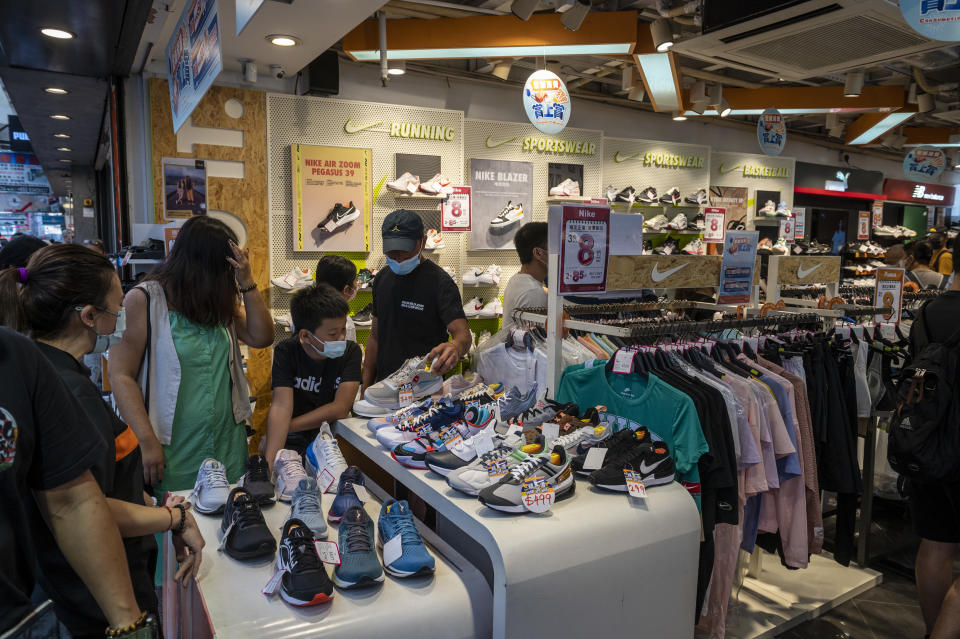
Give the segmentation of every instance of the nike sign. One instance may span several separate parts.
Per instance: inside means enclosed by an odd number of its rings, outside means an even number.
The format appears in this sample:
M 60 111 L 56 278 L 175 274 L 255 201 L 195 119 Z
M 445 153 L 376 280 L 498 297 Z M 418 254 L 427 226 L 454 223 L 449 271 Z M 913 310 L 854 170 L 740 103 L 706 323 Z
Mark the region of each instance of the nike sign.
M 659 264 L 656 263 L 651 273 L 651 279 L 655 282 L 659 283 L 689 265 L 689 262 L 663 271 L 659 271 Z
M 621 163 L 639 156 L 642 153 L 640 152 L 631 153 L 626 155 L 621 155 L 618 150 L 614 155 L 614 163 Z
M 353 134 L 374 127 L 383 123 L 382 120 L 365 124 L 353 124 L 351 119 L 348 119 L 344 125 L 344 131 L 348 134 Z
M 639 472 L 644 476 L 650 475 L 664 460 L 662 459 L 654 464 L 649 466 L 643 460 L 639 467 Z
M 801 266 L 797 268 L 797 275 L 798 279 L 803 279 L 807 277 L 821 266 L 821 264 L 817 264 L 812 267 L 805 269 Z
M 488 148 L 496 148 L 503 145 L 516 140 L 517 138 L 516 136 L 508 138 L 502 138 L 496 141 L 492 136 L 488 136 L 485 141 L 485 146 Z
M 720 174 L 729 173 L 735 171 L 742 166 L 738 164 L 728 168 L 725 172 L 723 163 L 721 163 L 718 168 L 718 173 Z

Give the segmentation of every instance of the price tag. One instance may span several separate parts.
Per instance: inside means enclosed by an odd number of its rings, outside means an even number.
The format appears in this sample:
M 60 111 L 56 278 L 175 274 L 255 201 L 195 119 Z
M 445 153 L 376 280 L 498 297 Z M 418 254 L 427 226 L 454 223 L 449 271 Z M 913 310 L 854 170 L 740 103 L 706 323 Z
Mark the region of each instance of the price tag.
M 412 384 L 409 382 L 402 384 L 399 388 L 399 403 L 405 406 L 406 405 L 410 404 L 413 400 Z
M 779 223 L 779 238 L 784 240 L 786 244 L 791 244 L 795 243 L 795 220 L 791 218 L 781 219 Z
M 440 431 L 439 438 L 447 449 L 451 448 L 462 441 L 462 436 L 459 430 L 458 430 L 452 425 Z
M 336 229 L 337 227 L 335 222 L 331 220 L 324 225 L 323 228 L 327 233 L 333 233 Z
M 871 223 L 871 211 L 858 211 L 858 225 L 857 240 L 869 240 Z
M 545 478 L 529 478 L 524 480 L 523 486 L 521 492 L 521 500 L 524 506 L 531 512 L 540 513 L 548 511 L 553 505 L 555 497 L 555 490 L 552 484 L 548 482 Z
M 317 475 L 317 484 L 321 487 L 320 492 L 325 493 L 334 482 L 335 478 L 326 467 Z
M 607 452 L 609 448 L 601 448 L 593 447 L 588 450 L 583 465 L 583 470 L 593 470 L 600 469 Z
M 629 350 L 618 350 L 614 356 L 614 361 L 612 371 L 616 373 L 630 374 L 633 370 L 635 351 Z
M 341 560 L 337 543 L 338 542 L 323 540 L 315 540 L 315 547 L 322 562 L 331 565 L 341 565 Z
M 388 566 L 399 560 L 403 553 L 402 542 L 402 537 L 398 534 L 383 544 L 383 565 Z
M 282 569 L 274 571 L 274 574 L 262 590 L 262 594 L 271 597 L 275 594 L 283 576 L 287 571 Z
M 506 475 L 508 471 L 507 459 L 500 459 L 487 463 L 488 473 L 490 479 L 498 479 Z
M 131 258 L 132 256 L 132 251 L 128 250 L 124 256 L 121 261 L 121 266 L 126 266 Z
M 361 502 L 365 503 L 371 500 L 368 492 L 364 485 L 357 484 L 353 484 L 354 491 L 357 497 Z
M 298 283 L 298 279 L 293 273 L 289 273 L 284 276 L 283 280 L 285 284 L 292 288 Z
M 494 449 L 494 443 L 491 435 L 489 431 L 485 429 L 477 434 L 474 439 L 474 446 L 478 457 L 482 456 Z
M 640 475 L 640 474 L 632 470 L 624 469 L 623 471 L 625 476 L 628 496 L 632 498 L 645 498 L 646 494 L 645 487 Z
M 603 292 L 606 287 L 609 239 L 610 207 L 581 205 L 562 205 L 562 243 L 560 247 L 559 293 L 581 292 Z
M 546 446 L 550 447 L 553 442 L 559 437 L 560 425 L 554 422 L 547 422 L 542 424 L 541 431 L 546 442 Z
M 453 191 L 441 203 L 441 231 L 471 231 L 471 186 L 452 186 Z
M 709 207 L 704 209 L 705 225 L 702 236 L 704 241 L 710 243 L 723 243 L 724 241 L 726 224 L 725 223 L 726 208 Z

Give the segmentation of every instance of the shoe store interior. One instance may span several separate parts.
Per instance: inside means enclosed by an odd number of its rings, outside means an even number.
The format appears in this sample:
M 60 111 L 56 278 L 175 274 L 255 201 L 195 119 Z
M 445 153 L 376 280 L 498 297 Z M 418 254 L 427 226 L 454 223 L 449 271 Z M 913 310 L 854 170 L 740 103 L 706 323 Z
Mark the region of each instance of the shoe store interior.
M 500 638 L 634 636 L 662 639 L 960 639 L 960 256 L 960 0 L 49 0 L 0 4 L 0 228 L 0 638 L 113 637 L 184 639 L 291 637 Z

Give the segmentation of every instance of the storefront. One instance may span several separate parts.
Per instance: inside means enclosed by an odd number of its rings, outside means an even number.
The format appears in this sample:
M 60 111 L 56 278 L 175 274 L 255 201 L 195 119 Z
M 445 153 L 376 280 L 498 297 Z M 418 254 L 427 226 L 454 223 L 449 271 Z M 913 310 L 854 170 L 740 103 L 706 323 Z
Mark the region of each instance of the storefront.
M 884 181 L 883 192 L 887 199 L 884 205 L 884 224 L 899 223 L 918 232 L 918 237 L 925 236 L 930 228 L 941 228 L 953 223 L 953 205 L 956 194 L 956 188 L 940 184 L 915 182 L 907 180 L 888 178 Z

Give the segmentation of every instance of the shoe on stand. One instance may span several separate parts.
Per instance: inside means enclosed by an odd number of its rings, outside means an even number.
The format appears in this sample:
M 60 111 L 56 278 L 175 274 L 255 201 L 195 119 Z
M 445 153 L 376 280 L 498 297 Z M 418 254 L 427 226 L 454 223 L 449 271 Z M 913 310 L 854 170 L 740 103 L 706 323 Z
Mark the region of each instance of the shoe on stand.
M 648 186 L 640 192 L 636 199 L 645 204 L 656 204 L 659 202 L 657 191 L 654 187 Z
M 372 301 L 352 316 L 355 325 L 359 327 L 368 327 L 372 325 L 373 316 L 372 315 L 373 305 Z
M 338 544 L 341 562 L 334 570 L 333 581 L 339 588 L 348 589 L 372 586 L 384 582 L 384 576 L 374 544 L 374 523 L 362 506 L 354 506 L 347 509 L 339 525 L 338 536 Z
M 463 307 L 464 315 L 469 318 L 474 317 L 478 317 L 480 312 L 483 308 L 482 298 L 472 297 Z
M 273 480 L 280 501 L 288 502 L 292 501 L 293 493 L 300 480 L 308 476 L 302 464 L 301 456 L 295 450 L 282 449 L 277 452 L 274 463 Z
M 290 518 L 299 520 L 309 527 L 315 539 L 326 540 L 328 532 L 323 516 L 320 489 L 315 479 L 308 477 L 300 480 L 293 494 Z
M 524 216 L 524 212 L 521 204 L 513 204 L 509 202 L 501 211 L 498 215 L 491 220 L 490 225 L 491 231 L 496 232 L 501 232 L 511 227 L 522 220 Z
M 598 488 L 611 491 L 626 492 L 627 488 L 624 470 L 632 470 L 640 474 L 645 488 L 673 483 L 675 476 L 675 466 L 665 443 L 659 442 L 640 443 L 604 459 L 603 466 L 589 475 L 589 481 Z
M 686 196 L 685 202 L 692 205 L 702 206 L 706 205 L 708 198 L 706 189 L 699 189 L 696 193 Z
M 501 267 L 495 264 L 490 264 L 484 272 L 480 274 L 477 281 L 480 286 L 495 286 L 500 284 L 502 271 Z
M 669 221 L 666 216 L 661 214 L 662 215 L 657 215 L 650 219 L 644 221 L 644 226 L 655 232 L 659 232 L 667 229 L 669 225 Z
M 447 195 L 452 194 L 454 189 L 449 180 L 443 175 L 438 173 L 426 183 L 421 183 L 419 186 L 419 190 L 430 195 Z
M 503 308 L 502 304 L 498 298 L 495 298 L 480 309 L 478 313 L 478 317 L 485 318 L 493 318 L 501 316 L 503 313 Z
M 420 186 L 420 180 L 418 176 L 413 176 L 410 172 L 406 172 L 392 182 L 387 182 L 386 185 L 389 190 L 411 195 L 417 192 Z
M 262 507 L 272 506 L 276 498 L 276 491 L 270 479 L 269 465 L 262 455 L 250 455 L 247 461 L 245 474 L 237 481 L 237 486 L 244 487 Z
M 678 206 L 681 202 L 681 193 L 678 187 L 673 187 L 664 194 L 660 199 L 660 203 L 666 205 Z
M 631 186 L 627 186 L 618 193 L 613 200 L 630 204 L 634 202 L 636 194 L 635 189 Z
M 667 224 L 667 228 L 671 230 L 682 231 L 686 229 L 688 225 L 688 219 L 684 213 L 679 213 Z
M 324 422 L 321 426 L 317 435 L 306 451 L 305 460 L 307 470 L 320 481 L 325 470 L 332 476 L 332 481 L 326 492 L 333 492 L 332 488 L 339 480 L 340 475 L 347 467 L 347 463 L 340 450 L 338 442 L 334 436 L 328 423 Z M 323 481 L 331 481 L 330 477 L 324 477 Z
M 222 463 L 212 458 L 207 458 L 201 464 L 193 492 L 194 508 L 197 512 L 204 514 L 218 514 L 223 511 L 230 493 L 230 485 L 226 477 L 226 469 Z
M 276 551 L 277 543 L 264 519 L 260 508 L 255 499 L 244 488 L 236 487 L 229 493 L 217 537 L 221 540 L 221 547 L 228 556 L 240 560 L 254 559 L 271 555 Z
M 581 193 L 580 185 L 577 181 L 567 178 L 562 182 L 549 190 L 549 195 L 563 197 L 579 197 Z

